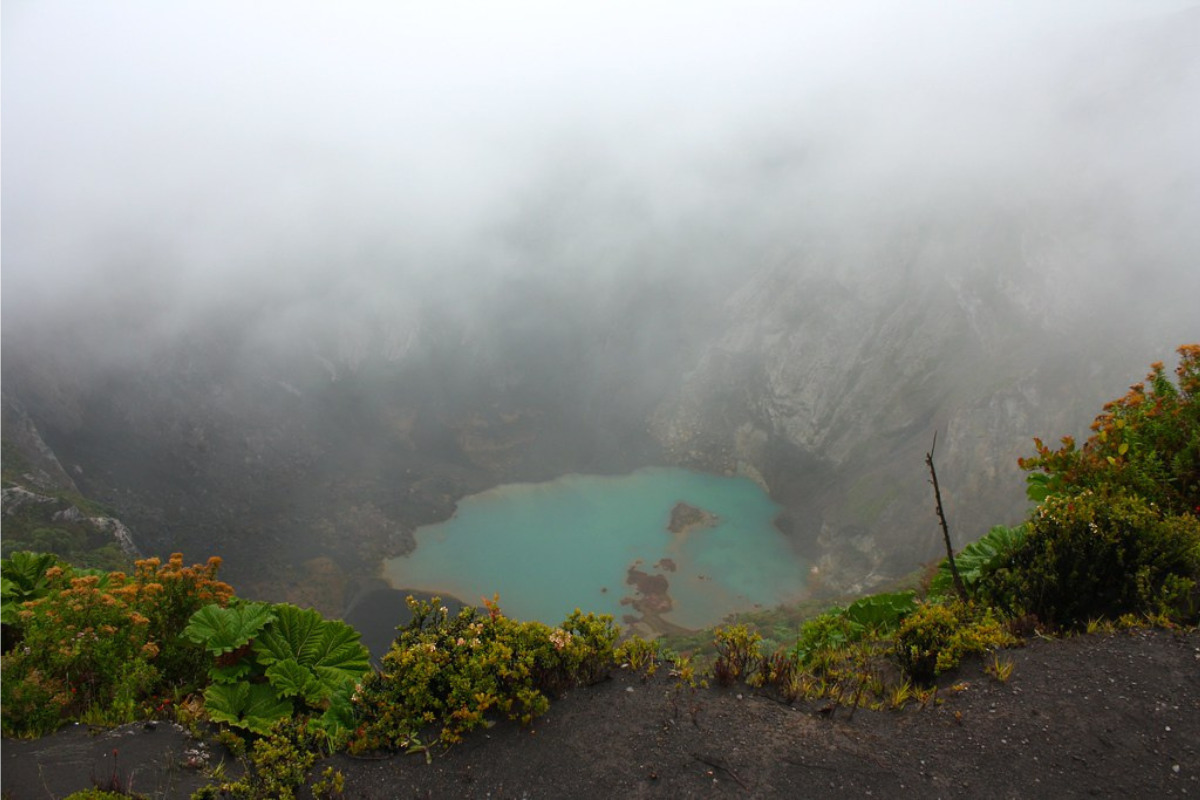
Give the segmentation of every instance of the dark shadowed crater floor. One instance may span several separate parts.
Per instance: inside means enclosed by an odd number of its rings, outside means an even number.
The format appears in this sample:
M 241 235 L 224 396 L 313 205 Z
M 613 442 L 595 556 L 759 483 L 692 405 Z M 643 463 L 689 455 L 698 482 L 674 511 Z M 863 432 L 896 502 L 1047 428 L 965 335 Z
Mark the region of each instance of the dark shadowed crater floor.
M 647 682 L 620 671 L 602 683 L 570 692 L 529 728 L 502 723 L 427 762 L 420 755 L 396 755 L 373 760 L 340 756 L 321 762 L 345 773 L 345 798 L 911 797 L 974 798 L 1083 797 L 1143 798 L 1200 796 L 1200 633 L 1138 632 L 1036 641 L 1004 655 L 1016 665 L 1005 684 L 985 674 L 982 662 L 969 663 L 940 682 L 940 703 L 893 713 L 837 708 L 826 714 L 813 702 L 790 705 L 741 687 L 688 691 L 661 673 Z M 163 726 L 151 734 L 138 727 L 135 734 L 102 733 L 88 739 L 77 728 L 37 742 L 4 741 L 3 784 L 5 798 L 57 798 L 91 784 L 92 773 L 104 771 L 112 736 L 119 736 L 123 769 L 155 763 L 184 777 L 173 779 L 143 770 L 135 787 L 159 797 L 186 797 L 192 775 L 180 765 L 190 744 Z

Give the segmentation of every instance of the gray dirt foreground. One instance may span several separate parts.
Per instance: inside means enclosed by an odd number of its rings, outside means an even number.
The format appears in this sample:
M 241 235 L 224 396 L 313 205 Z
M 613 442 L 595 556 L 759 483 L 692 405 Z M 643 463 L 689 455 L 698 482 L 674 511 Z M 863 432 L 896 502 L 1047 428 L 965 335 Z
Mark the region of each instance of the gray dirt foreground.
M 412 753 L 371 759 L 337 756 L 318 763 L 315 774 L 330 766 L 345 774 L 344 798 L 484 798 L 915 797 L 968 798 L 1111 797 L 1127 798 L 1200 797 L 1200 632 L 1138 631 L 1044 640 L 1001 654 L 1016 665 L 1007 683 L 987 675 L 981 662 L 970 663 L 940 681 L 939 702 L 898 712 L 838 709 L 822 714 L 823 703 L 788 704 L 740 686 L 692 691 L 661 673 L 648 681 L 618 670 L 606 682 L 569 692 L 529 728 L 503 722 L 428 760 Z M 188 765 L 198 746 L 173 726 L 163 724 L 151 731 L 135 725 L 93 736 L 78 727 L 36 742 L 4 741 L 2 785 L 6 799 L 60 798 L 112 773 L 111 750 L 120 750 L 117 772 L 137 790 L 155 798 L 187 797 L 204 779 Z

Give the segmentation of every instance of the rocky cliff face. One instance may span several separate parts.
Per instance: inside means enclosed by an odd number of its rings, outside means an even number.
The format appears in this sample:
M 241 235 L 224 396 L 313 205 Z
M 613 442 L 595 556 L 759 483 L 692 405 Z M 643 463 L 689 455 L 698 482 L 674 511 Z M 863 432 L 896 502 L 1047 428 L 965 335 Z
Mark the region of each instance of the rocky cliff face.
M 1097 262 L 1097 234 L 1037 224 L 998 226 L 981 212 L 974 226 L 947 229 L 943 221 L 907 225 L 899 234 L 873 230 L 874 249 L 848 242 L 797 250 L 752 276 L 723 306 L 718 335 L 674 394 L 656 410 L 651 428 L 669 455 L 679 463 L 758 475 L 789 508 L 788 522 L 797 532 L 797 545 L 818 563 L 819 586 L 832 591 L 859 591 L 938 556 L 940 547 L 923 458 L 939 432 L 936 460 L 956 538 L 962 543 L 979 537 L 990 525 L 1017 521 L 1024 511 L 1023 480 L 1015 461 L 1030 450 L 1031 436 L 1080 435 L 1101 406 L 1142 375 L 1150 360 L 1169 359 L 1171 337 L 1190 335 L 1178 319 L 1156 318 L 1153 305 L 1129 297 L 1127 309 L 1143 326 L 1094 318 L 1103 306 L 1086 275 L 1107 273 Z
M 1101 405 L 1182 340 L 1167 321 L 1115 338 L 1089 322 L 1085 292 L 1061 290 L 1084 256 L 1064 256 L 1059 239 L 1037 242 L 1027 233 L 990 236 L 990 245 L 913 233 L 880 237 L 873 247 L 819 241 L 797 247 L 741 279 L 723 304 L 703 303 L 695 296 L 662 294 L 641 312 L 544 313 L 532 308 L 515 322 L 500 315 L 469 327 L 442 320 L 409 323 L 402 348 L 383 324 L 375 338 L 368 319 L 353 330 L 318 333 L 267 346 L 247 333 L 249 322 L 188 337 L 143 358 L 99 371 L 85 361 L 5 358 L 6 439 L 37 462 L 45 483 L 80 491 L 117 510 L 145 552 L 184 550 L 188 558 L 225 555 L 230 577 L 256 595 L 301 601 L 338 614 L 379 559 L 408 551 L 415 527 L 450 516 L 459 497 L 502 482 L 547 479 L 564 472 L 620 471 L 663 461 L 719 472 L 740 472 L 760 481 L 786 508 L 779 524 L 815 567 L 813 591 L 858 591 L 902 574 L 939 555 L 940 545 L 922 458 L 938 432 L 937 460 L 954 536 L 965 544 L 994 524 L 1018 520 L 1025 507 L 1016 458 L 1028 451 L 1029 437 L 1081 433 Z M 676 322 L 688 333 L 676 340 L 653 338 Z M 614 327 L 608 313 L 627 315 Z

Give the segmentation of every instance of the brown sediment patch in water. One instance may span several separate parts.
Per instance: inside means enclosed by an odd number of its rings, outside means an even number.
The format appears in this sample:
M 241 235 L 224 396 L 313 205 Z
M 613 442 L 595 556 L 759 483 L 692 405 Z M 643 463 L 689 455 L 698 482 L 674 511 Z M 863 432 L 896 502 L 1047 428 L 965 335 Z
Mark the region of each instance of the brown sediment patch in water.
M 656 568 L 666 572 L 675 572 L 677 569 L 677 564 L 673 559 L 665 557 L 658 561 L 655 565 Z
M 630 607 L 641 616 L 625 615 L 622 620 L 635 632 L 641 635 L 657 636 L 666 634 L 685 635 L 693 631 L 665 620 L 662 616 L 673 610 L 673 601 L 669 593 L 670 584 L 666 576 L 661 574 L 654 575 L 639 569 L 640 560 L 628 567 L 626 583 L 634 588 L 635 595 L 622 597 L 621 605 Z M 662 559 L 657 566 L 670 559 Z M 671 569 L 675 569 L 672 561 Z
M 683 502 L 679 502 L 673 507 L 668 525 L 668 530 L 675 535 L 682 537 L 696 530 L 714 527 L 721 520 L 718 516 L 706 510 L 695 507 Z

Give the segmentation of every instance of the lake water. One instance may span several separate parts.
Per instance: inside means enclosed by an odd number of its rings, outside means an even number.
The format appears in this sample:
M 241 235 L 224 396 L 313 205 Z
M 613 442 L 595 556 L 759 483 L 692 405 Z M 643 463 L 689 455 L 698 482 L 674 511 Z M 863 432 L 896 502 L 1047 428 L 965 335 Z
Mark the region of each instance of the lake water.
M 505 485 L 461 500 L 454 518 L 416 531 L 417 548 L 409 555 L 386 561 L 384 575 L 393 587 L 437 593 L 475 604 L 497 592 L 506 616 L 557 624 L 574 609 L 614 614 L 618 621 L 641 619 L 658 632 L 676 626 L 693 629 L 715 624 L 728 614 L 801 599 L 809 571 L 773 523 L 781 509 L 754 481 L 739 477 L 721 477 L 672 468 L 645 468 L 624 476 L 568 475 L 546 483 Z M 684 516 L 696 524 L 679 533 Z

